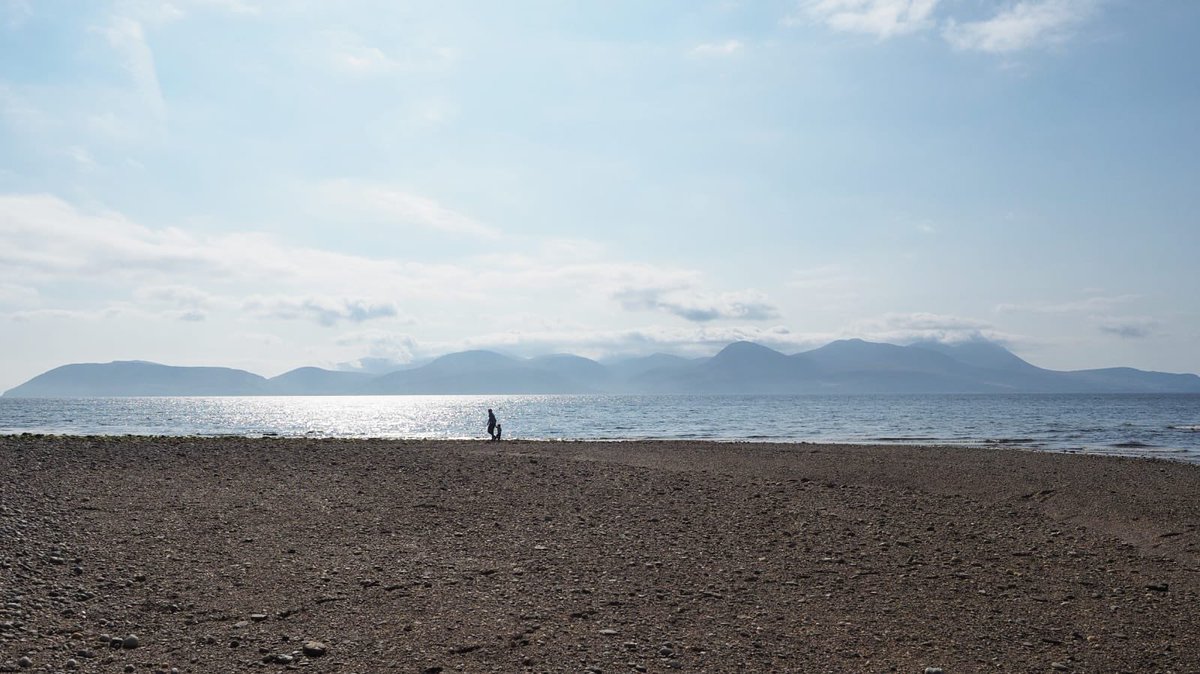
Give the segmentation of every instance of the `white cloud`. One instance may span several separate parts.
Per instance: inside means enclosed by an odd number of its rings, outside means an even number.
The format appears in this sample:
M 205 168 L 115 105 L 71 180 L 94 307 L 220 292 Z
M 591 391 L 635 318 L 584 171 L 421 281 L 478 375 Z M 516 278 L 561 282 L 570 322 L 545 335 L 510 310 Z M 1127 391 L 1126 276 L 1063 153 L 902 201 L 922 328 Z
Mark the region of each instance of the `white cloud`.
M 236 15 L 249 16 L 261 14 L 262 9 L 259 4 L 245 0 L 126 0 L 121 3 L 121 7 L 127 15 L 147 23 L 155 25 L 165 24 L 184 19 L 189 15 L 197 11 L 211 10 Z
M 15 283 L 10 283 L 0 282 L 0 306 L 25 306 L 35 304 L 38 300 L 39 294 L 38 289 Z
M 1155 319 L 1147 317 L 1095 317 L 1093 321 L 1101 332 L 1126 339 L 1141 339 L 1154 336 L 1159 330 L 1161 323 Z
M 322 33 L 330 62 L 335 69 L 357 76 L 378 75 L 399 72 L 423 72 L 444 70 L 453 66 L 459 57 L 456 49 L 442 45 L 423 44 L 416 40 L 404 40 L 397 46 L 394 42 L 389 50 L 370 44 L 360 34 L 347 30 L 329 30 Z
M 1068 38 L 1072 29 L 1090 15 L 1094 8 L 1094 0 L 1024 0 L 1004 9 L 990 19 L 960 23 L 949 20 L 943 30 L 943 36 L 953 47 L 963 50 L 974 50 L 995 53 L 1012 52 L 1061 42 Z
M 455 280 L 463 277 L 463 270 L 457 266 L 419 263 L 401 263 L 287 245 L 274 237 L 248 231 L 205 236 L 173 228 L 150 228 L 131 221 L 120 214 L 106 211 L 87 212 L 49 195 L 0 195 L 0 281 L 23 282 L 33 285 L 70 280 L 85 281 L 95 286 L 150 285 L 191 285 L 212 293 L 215 286 L 268 285 L 298 289 L 350 294 L 365 286 L 393 296 L 443 297 L 454 294 Z
M 340 346 L 366 349 L 366 355 L 347 362 L 341 362 L 336 365 L 337 369 L 378 373 L 393 370 L 412 361 L 419 347 L 416 339 L 409 335 L 377 330 L 370 330 L 344 334 L 335 341 Z
M 768 320 L 778 317 L 778 311 L 763 294 L 753 291 L 728 292 L 715 294 L 698 292 L 694 289 L 645 287 L 641 288 L 623 288 L 612 295 L 626 310 L 634 311 L 645 310 L 666 312 L 694 322 L 706 322 L 721 319 Z
M 176 285 L 142 287 L 135 291 L 135 298 L 145 302 L 159 303 L 192 310 L 212 308 L 214 302 L 214 297 L 208 293 L 192 287 Z
M 1062 314 L 1104 312 L 1140 299 L 1140 295 L 1132 294 L 1103 296 L 1097 295 L 1078 300 L 1063 302 L 1003 303 L 997 306 L 995 310 L 1002 313 L 1007 312 L 1014 313 L 1019 312 L 1043 314 Z
M 114 16 L 107 26 L 98 30 L 105 36 L 111 46 L 118 54 L 150 119 L 160 132 L 165 130 L 167 110 L 157 74 L 154 55 L 146 40 L 144 31 L 141 23 L 128 17 Z
M 806 0 L 800 4 L 804 14 L 837 30 L 874 35 L 882 39 L 923 30 L 933 25 L 932 15 L 940 0 Z
M 242 308 L 263 317 L 287 320 L 311 320 L 323 326 L 331 326 L 343 321 L 358 323 L 375 319 L 396 317 L 400 314 L 394 303 L 355 298 L 305 297 L 256 297 L 247 298 Z
M 843 331 L 843 337 L 856 337 L 879 342 L 902 344 L 918 341 L 932 341 L 952 343 L 982 339 L 1004 344 L 1023 341 L 1022 337 L 1002 332 L 986 321 L 962 317 L 924 312 L 908 313 L 888 313 L 876 318 L 867 319 L 856 322 Z
M 800 0 L 800 14 L 785 19 L 788 24 L 805 20 L 816 21 L 839 31 L 868 34 L 883 39 L 925 31 L 941 25 L 941 36 L 955 49 L 994 53 L 1007 53 L 1061 43 L 1070 37 L 1074 28 L 1092 14 L 1099 0 L 1024 0 L 1010 2 L 989 18 L 966 20 L 941 12 L 942 18 L 935 16 L 941 9 L 954 3 L 944 3 L 940 0 Z
M 690 50 L 690 55 L 698 57 L 724 57 L 731 56 L 740 52 L 744 46 L 741 41 L 735 39 L 731 39 L 722 42 L 708 43 L 704 43 L 696 46 Z
M 432 199 L 384 185 L 347 179 L 336 179 L 319 184 L 317 191 L 321 199 L 328 205 L 355 215 L 398 225 L 413 226 L 441 231 L 449 233 L 492 238 L 498 237 L 500 233 L 496 229 L 445 206 Z

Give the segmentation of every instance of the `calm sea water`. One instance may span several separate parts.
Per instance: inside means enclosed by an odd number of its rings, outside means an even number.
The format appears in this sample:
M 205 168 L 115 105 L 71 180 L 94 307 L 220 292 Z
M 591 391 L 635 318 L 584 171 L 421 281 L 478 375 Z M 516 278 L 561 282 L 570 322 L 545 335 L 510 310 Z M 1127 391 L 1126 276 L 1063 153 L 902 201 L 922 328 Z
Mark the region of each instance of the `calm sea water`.
M 1011 395 L 709 396 L 554 395 L 270 397 L 184 397 L 44 399 L 0 398 L 0 433 L 124 434 L 422 438 L 485 438 L 486 409 L 495 410 L 508 439 L 709 439 L 766 441 L 811 441 L 1018 446 L 1050 450 L 1165 457 L 1200 463 L 1200 395 Z

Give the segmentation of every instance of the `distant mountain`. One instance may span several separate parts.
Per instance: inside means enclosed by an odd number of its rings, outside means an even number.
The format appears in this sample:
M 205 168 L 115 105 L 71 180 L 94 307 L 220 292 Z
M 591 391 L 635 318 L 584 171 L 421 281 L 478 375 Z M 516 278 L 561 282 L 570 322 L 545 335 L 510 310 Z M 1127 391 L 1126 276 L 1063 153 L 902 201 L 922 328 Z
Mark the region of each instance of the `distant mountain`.
M 784 393 L 805 392 L 815 373 L 815 368 L 807 359 L 788 356 L 756 343 L 742 341 L 730 344 L 710 359 L 695 362 L 679 370 L 662 372 L 651 387 L 655 392 L 716 393 Z M 646 378 L 642 383 L 651 384 Z
M 487 351 L 471 351 L 449 354 L 426 363 L 382 374 L 336 371 L 304 366 L 268 380 L 246 371 L 215 367 L 176 367 L 138 361 L 68 365 L 50 370 L 3 394 L 7 397 L 78 397 L 101 396 L 415 394 L 656 393 L 740 393 L 751 394 L 818 393 L 856 394 L 861 393 L 1200 393 L 1200 378 L 1193 374 L 1173 374 L 1118 368 L 1066 372 L 1043 369 L 1028 363 L 998 344 L 982 341 L 953 344 L 924 342 L 903 346 L 852 339 L 837 341 L 813 350 L 790 355 L 750 342 L 734 342 L 710 358 L 688 359 L 665 354 L 601 363 L 567 353 L 524 359 Z
M 360 393 L 389 394 L 487 394 L 581 393 L 593 391 L 583 383 L 576 382 L 556 370 L 558 363 L 544 362 L 540 366 L 489 351 L 467 351 L 443 356 L 422 367 L 390 373 L 373 379 L 365 384 Z
M 59 367 L 37 376 L 25 383 L 6 392 L 4 397 L 102 397 L 125 396 L 199 396 L 256 395 L 268 393 L 267 380 L 260 376 L 240 370 L 217 367 L 176 367 L 141 361 L 117 361 L 105 364 L 73 364 Z
M 301 367 L 267 380 L 268 389 L 272 394 L 281 395 L 337 395 L 355 393 L 375 375 L 360 372 L 334 371 L 313 367 Z

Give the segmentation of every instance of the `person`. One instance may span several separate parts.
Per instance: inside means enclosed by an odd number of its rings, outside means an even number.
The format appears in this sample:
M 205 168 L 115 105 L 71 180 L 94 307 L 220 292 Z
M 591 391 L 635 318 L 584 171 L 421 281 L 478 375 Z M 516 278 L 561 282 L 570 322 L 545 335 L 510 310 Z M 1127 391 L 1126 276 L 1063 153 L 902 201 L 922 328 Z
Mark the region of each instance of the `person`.
M 498 422 L 495 429 L 495 434 L 493 438 L 494 441 L 500 441 L 502 434 L 502 427 Z
M 496 433 L 497 421 L 492 409 L 488 408 L 488 413 L 487 430 L 492 441 L 496 439 Z

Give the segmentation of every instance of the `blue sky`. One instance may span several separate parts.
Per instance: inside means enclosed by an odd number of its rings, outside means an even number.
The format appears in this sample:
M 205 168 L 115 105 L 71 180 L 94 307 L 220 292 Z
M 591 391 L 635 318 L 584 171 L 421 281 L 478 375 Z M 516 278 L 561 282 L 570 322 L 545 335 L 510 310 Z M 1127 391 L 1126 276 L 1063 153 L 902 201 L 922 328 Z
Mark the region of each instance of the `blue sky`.
M 1061 369 L 1119 365 L 1200 373 L 1200 307 L 1195 259 L 1200 246 L 1200 3 L 1099 0 L 859 0 L 504 3 L 280 0 L 151 0 L 94 3 L 0 0 L 0 388 L 64 363 L 139 358 L 180 365 L 232 365 L 270 376 L 301 365 L 354 367 L 485 347 L 522 355 L 567 351 L 597 357 L 658 352 L 705 355 L 734 339 L 751 339 L 791 353 L 847 336 L 902 343 L 919 339 L 995 338 L 1035 364 Z

